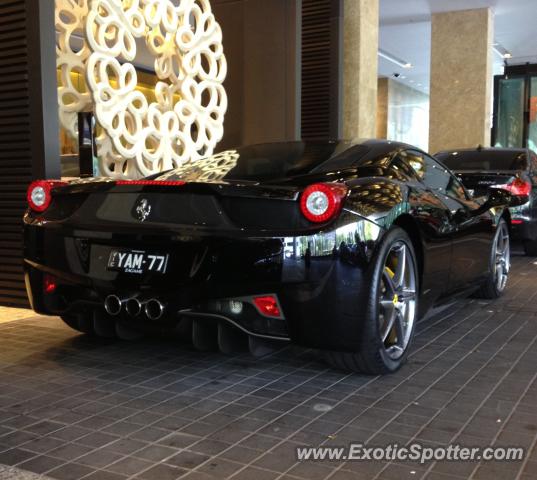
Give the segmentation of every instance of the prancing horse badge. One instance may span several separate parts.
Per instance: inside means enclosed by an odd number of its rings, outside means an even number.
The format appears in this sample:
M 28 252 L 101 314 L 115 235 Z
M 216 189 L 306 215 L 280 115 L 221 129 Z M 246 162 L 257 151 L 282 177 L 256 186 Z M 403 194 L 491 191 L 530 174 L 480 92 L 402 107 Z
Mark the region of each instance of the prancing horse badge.
M 146 199 L 141 199 L 138 203 L 135 211 L 137 217 L 139 221 L 144 222 L 149 216 L 151 212 L 152 208 L 148 200 Z

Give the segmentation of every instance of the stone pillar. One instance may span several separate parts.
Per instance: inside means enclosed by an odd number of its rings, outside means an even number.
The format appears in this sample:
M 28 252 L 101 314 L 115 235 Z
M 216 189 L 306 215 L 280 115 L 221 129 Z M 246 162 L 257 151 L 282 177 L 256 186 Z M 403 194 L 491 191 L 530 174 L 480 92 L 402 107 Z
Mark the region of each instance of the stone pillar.
M 490 145 L 492 91 L 492 82 L 493 14 L 489 8 L 432 14 L 432 21 L 430 107 L 430 151 L 434 153 L 440 150 L 468 147 L 475 147 L 480 144 L 486 146 Z
M 342 100 L 342 136 L 347 139 L 356 138 L 375 138 L 376 132 L 377 91 L 379 16 L 379 0 L 343 0 L 343 63 Z
M 378 79 L 377 109 L 376 132 L 376 138 L 381 139 L 386 139 L 388 132 L 388 116 L 389 94 L 389 83 L 391 79 L 384 77 Z

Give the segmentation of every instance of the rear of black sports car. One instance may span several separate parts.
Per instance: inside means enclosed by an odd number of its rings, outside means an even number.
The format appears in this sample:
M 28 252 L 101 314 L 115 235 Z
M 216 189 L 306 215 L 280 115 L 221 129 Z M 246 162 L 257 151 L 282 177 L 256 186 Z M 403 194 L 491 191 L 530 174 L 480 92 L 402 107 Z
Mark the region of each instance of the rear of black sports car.
M 225 336 L 227 331 L 243 331 L 251 338 L 289 341 L 306 346 L 343 351 L 356 349 L 361 333 L 360 319 L 366 299 L 371 252 L 382 234 L 382 228 L 344 206 L 353 195 L 343 183 L 305 176 L 291 182 L 227 181 L 213 180 L 193 181 L 187 176 L 138 181 L 92 180 L 66 184 L 47 182 L 30 187 L 29 197 L 31 207 L 25 217 L 25 265 L 27 289 L 33 307 L 37 312 L 92 323 L 102 332 L 121 324 L 125 329 L 169 331 L 180 329 L 186 324 L 193 325 L 195 343 L 203 345 L 209 336 Z M 328 214 L 315 218 L 315 196 L 320 188 L 334 201 Z M 309 217 L 305 203 L 310 193 L 314 217 Z M 45 209 L 40 203 L 47 194 Z
M 511 221 L 511 234 L 514 239 L 523 241 L 526 252 L 537 256 L 537 185 L 535 175 L 535 169 L 537 158 L 534 153 L 527 149 L 521 148 L 479 148 L 440 152 L 435 156 L 454 171 L 471 194 L 475 197 L 487 196 L 490 187 L 495 187 L 507 190 L 514 196 L 528 196 L 528 202 L 510 209 Z

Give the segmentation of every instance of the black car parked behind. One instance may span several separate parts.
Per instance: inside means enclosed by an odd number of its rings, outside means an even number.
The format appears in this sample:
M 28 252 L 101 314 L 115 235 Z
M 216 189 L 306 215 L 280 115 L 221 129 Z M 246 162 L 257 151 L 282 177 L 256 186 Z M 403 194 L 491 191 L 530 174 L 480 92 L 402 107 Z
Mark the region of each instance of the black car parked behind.
M 512 237 L 523 241 L 526 254 L 532 256 L 537 256 L 537 155 L 529 149 L 517 148 L 480 148 L 437 152 L 436 157 L 457 174 L 471 195 L 475 197 L 486 196 L 490 187 L 499 187 L 510 191 L 512 195 L 529 196 L 529 201 L 520 207 L 511 208 Z

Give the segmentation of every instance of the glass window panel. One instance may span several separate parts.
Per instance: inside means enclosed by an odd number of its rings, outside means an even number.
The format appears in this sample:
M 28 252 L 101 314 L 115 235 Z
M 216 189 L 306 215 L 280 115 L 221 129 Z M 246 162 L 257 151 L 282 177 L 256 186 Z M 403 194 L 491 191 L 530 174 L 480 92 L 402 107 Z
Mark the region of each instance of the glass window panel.
M 400 83 L 395 81 L 389 81 L 389 94 L 387 136 L 388 140 L 398 141 L 414 145 L 424 150 L 428 150 L 429 136 L 429 96 L 425 94 Z
M 524 82 L 524 78 L 511 78 L 509 79 L 501 79 L 499 89 L 499 101 L 497 131 L 496 147 L 512 147 L 519 148 L 524 146 Z
M 532 77 L 530 84 L 530 113 L 529 117 L 528 138 L 528 147 L 537 153 L 537 77 Z

